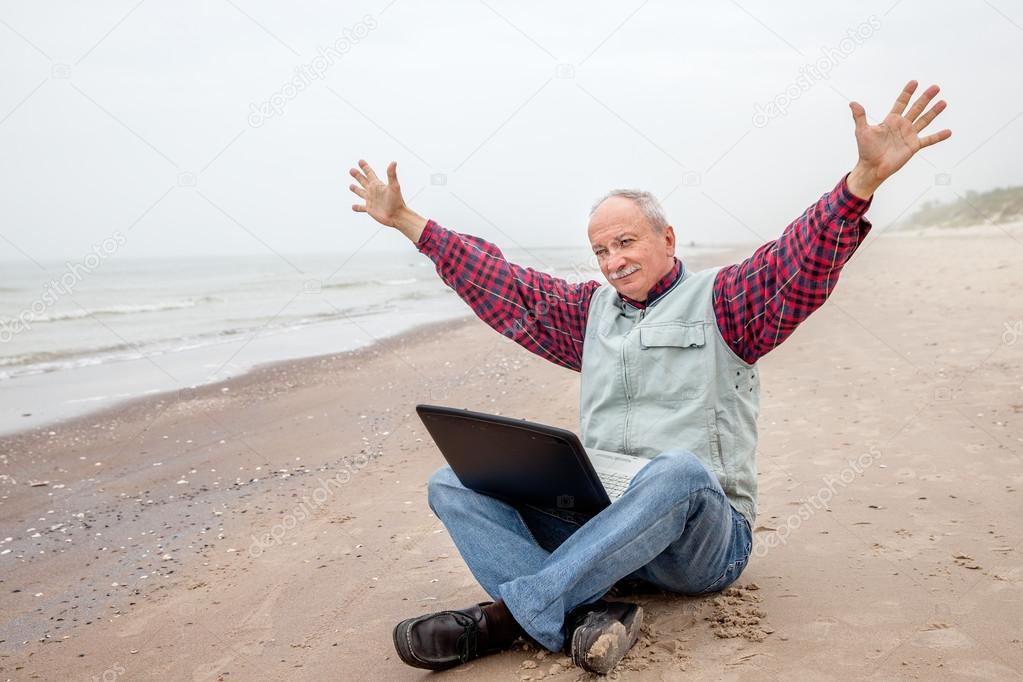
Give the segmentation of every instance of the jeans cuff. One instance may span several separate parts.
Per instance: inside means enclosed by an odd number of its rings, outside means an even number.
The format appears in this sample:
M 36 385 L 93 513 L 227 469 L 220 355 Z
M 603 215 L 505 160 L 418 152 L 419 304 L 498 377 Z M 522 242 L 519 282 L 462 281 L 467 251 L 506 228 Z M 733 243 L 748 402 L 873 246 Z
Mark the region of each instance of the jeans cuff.
M 539 630 L 533 623 L 535 616 L 531 617 L 527 613 L 520 610 L 514 588 L 512 587 L 513 583 L 504 583 L 497 588 L 500 597 L 518 624 L 531 638 L 551 652 L 556 653 L 562 650 L 564 643 L 564 637 L 560 630 L 556 638 Z

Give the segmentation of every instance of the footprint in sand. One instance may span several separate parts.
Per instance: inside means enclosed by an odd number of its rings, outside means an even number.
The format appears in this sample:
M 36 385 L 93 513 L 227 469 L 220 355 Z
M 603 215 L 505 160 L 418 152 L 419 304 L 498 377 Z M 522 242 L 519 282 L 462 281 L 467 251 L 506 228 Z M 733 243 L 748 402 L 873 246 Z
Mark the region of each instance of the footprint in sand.
M 761 605 L 762 599 L 757 592 L 759 588 L 754 582 L 742 587 L 729 587 L 713 600 L 714 612 L 708 618 L 716 636 L 720 638 L 733 638 L 738 637 L 759 642 L 775 631 L 762 622 L 768 615 Z

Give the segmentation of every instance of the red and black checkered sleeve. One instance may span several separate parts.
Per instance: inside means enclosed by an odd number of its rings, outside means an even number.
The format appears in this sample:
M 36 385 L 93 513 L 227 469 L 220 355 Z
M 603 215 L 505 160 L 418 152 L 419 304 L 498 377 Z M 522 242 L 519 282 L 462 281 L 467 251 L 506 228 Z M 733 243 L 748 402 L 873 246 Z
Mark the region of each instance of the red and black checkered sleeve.
M 824 195 L 785 229 L 781 237 L 758 248 L 752 256 L 740 263 L 722 268 L 716 276 L 714 287 L 714 307 L 718 326 L 724 339 L 737 355 L 748 363 L 753 363 L 788 338 L 799 324 L 824 303 L 833 290 L 843 267 L 869 233 L 872 224 L 863 216 L 871 202 L 855 196 L 849 190 L 845 176 L 832 191 Z
M 530 351 L 561 366 L 577 371 L 581 371 L 583 342 L 590 296 L 601 285 L 596 281 L 575 283 L 508 262 L 498 247 L 478 237 L 449 230 L 429 220 L 416 247 L 434 262 L 439 275 L 472 309 L 477 316 L 491 327 Z

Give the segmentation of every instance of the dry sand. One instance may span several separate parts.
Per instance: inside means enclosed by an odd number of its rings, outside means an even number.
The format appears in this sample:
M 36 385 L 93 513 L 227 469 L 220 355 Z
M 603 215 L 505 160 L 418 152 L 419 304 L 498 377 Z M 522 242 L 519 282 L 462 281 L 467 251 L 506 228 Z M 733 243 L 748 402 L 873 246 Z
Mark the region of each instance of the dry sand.
M 463 406 L 577 428 L 578 376 L 527 353 L 474 319 L 418 331 L 359 352 L 273 365 L 229 382 L 133 403 L 98 415 L 0 440 L 0 678 L 237 680 L 418 679 L 427 673 L 402 666 L 393 652 L 389 635 L 395 621 L 426 611 L 460 607 L 485 598 L 426 502 L 425 482 L 442 460 L 412 410 L 417 401 Z M 647 607 L 643 636 L 613 676 L 643 680 L 680 679 L 1017 678 L 1023 666 L 1023 233 L 988 232 L 872 236 L 846 268 L 835 296 L 787 342 L 761 362 L 764 390 L 759 454 L 760 502 L 755 554 L 740 581 L 721 594 L 694 599 L 641 591 L 629 595 Z M 454 679 L 586 679 L 563 655 L 521 647 L 439 676 Z

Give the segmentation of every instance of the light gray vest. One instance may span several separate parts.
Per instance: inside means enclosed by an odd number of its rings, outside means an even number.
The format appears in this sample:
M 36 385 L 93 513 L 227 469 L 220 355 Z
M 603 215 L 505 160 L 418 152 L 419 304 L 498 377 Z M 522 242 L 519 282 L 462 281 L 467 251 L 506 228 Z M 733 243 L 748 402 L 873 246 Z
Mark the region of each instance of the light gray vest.
M 759 369 L 741 360 L 726 344 L 717 327 L 713 306 L 713 281 L 719 267 L 691 273 L 684 271 L 675 284 L 644 311 L 623 302 L 615 289 L 606 283 L 593 293 L 588 314 L 582 360 L 580 414 L 582 440 L 585 447 L 651 458 L 666 450 L 685 449 L 695 454 L 716 476 L 733 507 L 754 526 L 757 488 L 755 456 L 759 407 Z

